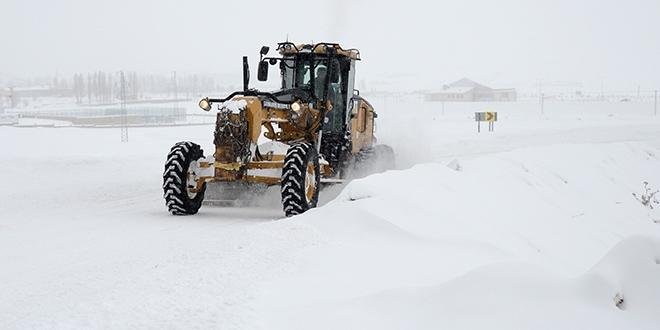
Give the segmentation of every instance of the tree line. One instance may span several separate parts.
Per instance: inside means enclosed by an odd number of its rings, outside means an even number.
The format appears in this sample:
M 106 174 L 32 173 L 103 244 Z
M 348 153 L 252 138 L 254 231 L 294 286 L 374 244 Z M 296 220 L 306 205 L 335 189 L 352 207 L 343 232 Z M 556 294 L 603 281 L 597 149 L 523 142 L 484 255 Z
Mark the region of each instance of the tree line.
M 195 93 L 213 92 L 215 88 L 213 77 L 191 74 L 178 77 L 174 75 L 167 77 L 163 75 L 138 75 L 134 70 L 124 74 L 124 84 L 126 100 L 134 100 L 143 99 L 154 94 L 165 94 L 169 99 L 175 96 L 189 98 Z M 110 103 L 119 100 L 121 93 L 121 79 L 119 74 L 110 74 L 100 71 L 84 74 L 75 74 L 71 85 L 77 104 Z

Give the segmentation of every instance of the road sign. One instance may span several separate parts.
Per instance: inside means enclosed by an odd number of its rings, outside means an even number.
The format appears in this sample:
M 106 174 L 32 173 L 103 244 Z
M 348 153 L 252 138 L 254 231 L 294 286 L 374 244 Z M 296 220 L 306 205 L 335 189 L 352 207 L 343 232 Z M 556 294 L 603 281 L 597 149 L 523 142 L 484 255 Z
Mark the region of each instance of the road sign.
M 475 115 L 475 120 L 479 122 L 482 121 L 489 122 L 493 122 L 497 121 L 497 112 L 491 111 L 487 112 L 476 112 Z
M 475 119 L 478 123 L 478 132 L 480 132 L 480 122 L 484 121 L 489 123 L 489 131 L 493 131 L 494 129 L 494 122 L 497 121 L 497 112 L 492 111 L 489 111 L 485 112 L 475 112 Z
M 485 121 L 488 122 L 493 122 L 497 121 L 497 113 L 495 112 L 485 112 Z

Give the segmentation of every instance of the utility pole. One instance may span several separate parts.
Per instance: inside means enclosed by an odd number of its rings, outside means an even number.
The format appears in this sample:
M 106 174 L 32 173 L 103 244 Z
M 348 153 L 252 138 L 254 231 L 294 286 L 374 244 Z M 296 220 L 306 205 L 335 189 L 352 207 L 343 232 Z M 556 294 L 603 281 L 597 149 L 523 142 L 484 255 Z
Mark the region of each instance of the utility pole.
M 449 89 L 449 86 L 445 84 L 443 84 L 442 91 L 442 116 L 444 116 L 445 112 L 445 104 L 446 90 Z
M 541 113 L 543 116 L 544 112 L 544 94 L 541 94 Z
M 120 79 L 120 89 L 121 111 L 121 142 L 128 142 L 128 124 L 126 106 L 125 100 L 126 98 L 126 94 L 125 90 L 126 88 L 125 79 L 123 71 L 119 71 Z
M 10 100 L 11 104 L 11 106 L 12 110 L 15 106 L 14 95 L 14 86 L 10 86 L 9 89 L 10 94 L 9 95 Z
M 654 115 L 657 115 L 657 92 L 659 91 L 655 90 L 654 93 Z
M 175 113 L 176 113 L 178 106 L 178 99 L 177 82 L 176 71 L 173 71 L 173 80 L 174 98 L 174 103 Z

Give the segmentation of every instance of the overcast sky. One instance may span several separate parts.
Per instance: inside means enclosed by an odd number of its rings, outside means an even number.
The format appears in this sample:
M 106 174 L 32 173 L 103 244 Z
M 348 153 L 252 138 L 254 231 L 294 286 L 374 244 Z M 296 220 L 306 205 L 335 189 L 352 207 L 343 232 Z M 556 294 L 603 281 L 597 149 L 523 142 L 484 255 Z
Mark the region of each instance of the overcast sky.
M 358 76 L 371 81 L 397 81 L 401 84 L 417 80 L 426 84 L 441 85 L 465 77 L 495 87 L 515 87 L 522 84 L 577 82 L 586 91 L 599 91 L 602 83 L 605 90 L 660 90 L 660 0 L 502 0 L 498 1 L 476 0 L 445 1 L 433 0 L 384 1 L 368 0 L 235 0 L 231 1 L 61 0 L 5 0 L 0 8 L 1 51 L 0 56 L 0 82 L 7 83 L 12 79 L 55 74 L 64 77 L 95 71 L 135 71 L 139 74 L 154 73 L 240 73 L 242 55 L 248 55 L 254 69 L 261 45 L 270 45 L 274 55 L 275 44 L 288 38 L 295 43 L 329 41 L 360 50 L 363 59 L 358 65 Z

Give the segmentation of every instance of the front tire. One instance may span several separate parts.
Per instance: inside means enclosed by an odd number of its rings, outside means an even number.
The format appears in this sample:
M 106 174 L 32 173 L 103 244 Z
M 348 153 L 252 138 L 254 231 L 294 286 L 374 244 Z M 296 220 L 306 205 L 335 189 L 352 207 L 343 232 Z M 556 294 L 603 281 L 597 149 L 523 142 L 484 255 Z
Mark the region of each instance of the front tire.
M 284 212 L 287 217 L 304 213 L 306 211 L 317 206 L 320 184 L 320 170 L 318 153 L 312 145 L 303 143 L 292 145 L 288 150 L 286 154 L 282 171 L 281 188 L 282 203 Z
M 163 182 L 164 198 L 169 212 L 175 215 L 189 215 L 196 214 L 201 206 L 206 188 L 206 182 L 197 191 L 197 177 L 196 173 L 199 169 L 196 165 L 198 160 L 204 157 L 203 151 L 200 146 L 192 142 L 177 142 L 171 149 L 168 155 L 163 176 Z

